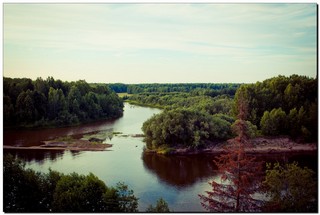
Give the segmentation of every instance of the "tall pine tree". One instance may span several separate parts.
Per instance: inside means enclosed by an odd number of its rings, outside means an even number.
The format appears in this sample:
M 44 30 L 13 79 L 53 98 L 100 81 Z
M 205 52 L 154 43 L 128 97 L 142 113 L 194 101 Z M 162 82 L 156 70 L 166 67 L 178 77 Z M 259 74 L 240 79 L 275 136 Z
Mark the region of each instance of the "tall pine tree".
M 239 96 L 238 109 L 239 110 L 238 119 L 235 125 L 235 129 L 238 135 L 226 149 L 226 153 L 221 155 L 214 161 L 218 168 L 218 171 L 221 175 L 221 184 L 214 181 L 209 183 L 212 187 L 212 191 L 206 191 L 206 195 L 199 195 L 203 207 L 210 212 L 254 212 L 259 211 L 260 206 L 262 205 L 260 200 L 254 198 L 253 195 L 260 190 L 262 171 L 262 163 L 256 161 L 254 157 L 249 157 L 245 152 L 245 147 L 251 144 L 250 143 L 246 119 L 248 106 L 243 95 Z

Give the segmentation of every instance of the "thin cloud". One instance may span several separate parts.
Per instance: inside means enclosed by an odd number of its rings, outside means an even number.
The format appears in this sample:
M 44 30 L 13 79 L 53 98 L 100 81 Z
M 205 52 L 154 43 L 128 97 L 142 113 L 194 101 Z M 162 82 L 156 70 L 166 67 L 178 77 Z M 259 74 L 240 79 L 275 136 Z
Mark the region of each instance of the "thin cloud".
M 244 66 L 253 62 L 275 63 L 275 56 L 282 60 L 276 63 L 283 65 L 281 69 L 291 70 L 297 58 L 305 59 L 308 64 L 308 70 L 300 72 L 314 77 L 317 71 L 309 70 L 317 64 L 315 60 L 316 50 L 316 4 L 4 4 L 4 49 L 5 75 L 9 75 L 13 70 L 17 70 L 17 65 L 13 66 L 11 58 L 15 58 L 16 62 L 22 61 L 26 62 L 30 57 L 37 58 L 40 62 L 43 57 L 48 64 L 41 65 L 48 68 L 55 63 L 63 62 L 68 59 L 69 70 L 74 69 L 82 71 L 84 67 L 99 70 L 96 74 L 100 74 L 102 70 L 114 71 L 118 69 L 130 72 L 130 66 L 120 66 L 110 59 L 126 59 L 122 64 L 136 64 L 142 70 L 150 70 L 154 65 L 154 71 L 158 73 L 174 75 L 176 71 L 195 69 L 193 70 L 204 77 L 210 72 L 222 75 L 217 65 L 221 65 L 220 70 L 231 72 L 237 62 L 243 67 L 236 68 L 241 70 L 256 69 Z M 78 58 L 88 65 L 80 67 L 72 65 L 72 61 Z M 172 70 L 168 64 L 164 69 L 161 63 L 172 63 Z M 155 64 L 147 63 L 143 64 L 144 59 L 148 59 Z M 197 64 L 206 65 L 204 69 L 200 70 Z M 108 58 L 108 65 L 99 61 Z M 182 66 L 184 61 L 188 61 L 188 68 Z M 27 65 L 32 65 L 35 61 L 30 61 Z M 239 79 L 233 82 L 244 82 Z M 123 80 L 113 80 L 118 83 Z M 55 66 L 57 70 L 62 68 Z

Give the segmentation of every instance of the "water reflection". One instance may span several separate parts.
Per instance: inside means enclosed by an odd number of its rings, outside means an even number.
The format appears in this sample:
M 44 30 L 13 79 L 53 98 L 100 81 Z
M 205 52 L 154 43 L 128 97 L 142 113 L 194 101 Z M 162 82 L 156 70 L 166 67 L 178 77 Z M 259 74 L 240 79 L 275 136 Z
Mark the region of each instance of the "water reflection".
M 215 171 L 217 168 L 213 161 L 215 156 L 209 155 L 203 155 L 173 156 L 169 156 L 154 154 L 143 154 L 142 157 L 144 168 L 148 171 L 156 176 L 162 182 L 168 185 L 176 187 L 179 189 L 189 187 L 200 181 L 211 178 L 215 175 L 217 175 Z M 272 163 L 279 162 L 280 164 L 291 163 L 295 161 L 299 163 L 299 166 L 303 167 L 307 167 L 313 169 L 316 173 L 318 168 L 317 159 L 317 153 L 305 153 L 303 154 L 284 154 L 272 155 L 256 156 L 257 160 Z
M 318 171 L 318 157 L 317 152 L 300 152 L 298 153 L 286 153 L 267 155 L 262 155 L 256 156 L 257 160 L 264 161 L 270 163 L 275 163 L 277 162 L 283 165 L 289 163 L 298 162 L 299 166 L 302 167 L 306 167 L 311 169 L 317 173 Z
M 11 154 L 15 157 L 19 158 L 23 160 L 28 163 L 33 162 L 35 162 L 41 165 L 46 161 L 56 161 L 60 159 L 64 156 L 65 152 L 64 150 L 36 150 L 38 149 L 31 150 L 33 149 L 27 150 L 26 150 L 6 149 L 5 148 L 4 153 L 5 154 L 9 153 Z M 74 151 L 70 151 L 71 157 L 75 157 L 81 153 L 82 152 Z
M 169 156 L 154 154 L 143 154 L 142 157 L 144 168 L 153 174 L 157 176 L 160 181 L 172 186 L 179 188 L 186 188 L 191 186 L 195 184 L 196 182 L 212 177 L 215 173 L 216 166 L 214 164 L 212 155 L 199 155 L 177 156 Z

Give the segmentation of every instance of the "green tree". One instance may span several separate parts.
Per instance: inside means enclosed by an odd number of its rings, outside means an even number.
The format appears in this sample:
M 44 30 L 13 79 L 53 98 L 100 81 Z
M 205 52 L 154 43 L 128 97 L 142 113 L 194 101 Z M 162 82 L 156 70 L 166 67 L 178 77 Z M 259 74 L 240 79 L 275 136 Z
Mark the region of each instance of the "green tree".
M 48 96 L 49 114 L 49 118 L 52 119 L 56 119 L 62 116 L 61 115 L 61 114 L 67 111 L 67 105 L 65 97 L 62 90 L 60 89 L 55 89 L 51 87 L 50 87 Z
M 299 85 L 300 84 L 297 84 L 293 86 L 291 85 L 293 84 L 289 83 L 286 88 L 284 92 L 284 98 L 286 103 L 286 107 L 292 107 L 296 106 L 299 101 L 298 101 L 301 88 Z
M 106 190 L 106 186 L 104 183 L 91 173 L 87 176 L 71 173 L 73 174 L 62 176 L 58 183 L 57 183 L 53 197 L 53 201 L 54 211 L 61 212 L 100 212 L 104 211 L 103 202 L 103 196 Z
M 134 194 L 133 190 L 129 190 L 127 185 L 122 182 L 118 182 L 116 187 L 117 193 L 116 191 L 117 197 L 117 199 L 119 206 L 121 212 L 130 212 L 130 213 L 134 212 L 138 212 L 137 207 L 138 209 L 138 198 L 135 197 Z
M 30 90 L 27 90 L 27 92 L 24 92 L 24 91 L 20 93 L 17 99 L 16 106 L 17 113 L 17 117 L 20 122 L 29 122 L 33 121 L 34 117 L 34 113 L 35 109 L 34 102 L 32 94 Z
M 13 123 L 14 119 L 14 107 L 11 101 L 11 98 L 9 96 L 5 96 L 4 94 L 3 101 L 3 114 L 4 120 L 3 118 L 4 125 L 9 125 Z
M 248 138 L 252 138 L 256 137 L 258 130 L 257 131 L 257 126 L 253 125 L 250 121 L 243 121 L 244 125 L 246 128 L 246 136 L 250 137 Z M 239 132 L 239 128 L 238 124 L 241 123 L 242 123 L 239 119 L 237 120 L 231 125 L 232 131 L 236 134 L 240 133 Z
M 105 85 L 92 87 L 84 81 L 70 82 L 64 82 L 60 80 L 54 80 L 51 76 L 45 80 L 38 78 L 34 81 L 27 79 L 18 79 L 4 78 L 4 123 L 5 127 L 9 126 L 26 127 L 35 127 L 49 125 L 68 125 L 80 122 L 91 121 L 97 119 L 106 119 L 115 118 L 121 116 L 123 112 L 123 101 Z
M 297 137 L 298 136 L 300 132 L 300 128 L 301 126 L 299 122 L 298 116 L 298 112 L 296 108 L 292 109 L 291 109 L 288 115 L 287 124 L 288 122 L 287 126 L 289 130 L 289 134 L 293 137 Z
M 39 79 L 38 77 L 34 83 L 34 89 L 39 92 L 41 93 L 47 97 L 48 96 L 49 88 L 48 83 L 40 77 Z
M 261 119 L 260 124 L 263 134 L 268 135 L 276 135 L 283 134 L 287 131 L 285 130 L 287 125 L 286 120 L 286 113 L 281 109 L 283 108 L 279 108 L 277 109 L 273 109 L 270 113 L 269 111 L 265 111 L 262 118 Z
M 15 158 L 10 154 L 4 156 L 4 175 L 3 179 L 4 185 L 4 211 L 7 212 L 137 212 L 138 204 L 138 200 L 134 195 L 133 191 L 128 189 L 128 186 L 123 183 L 118 183 L 116 187 L 107 187 L 104 182 L 91 173 L 88 175 L 80 175 L 76 173 L 65 175 L 55 171 L 50 170 L 47 174 L 36 172 L 30 169 L 25 169 L 25 163 Z
M 266 210 L 273 212 L 317 212 L 317 181 L 315 178 L 315 173 L 311 169 L 298 167 L 298 163 L 292 163 L 282 166 L 278 163 L 275 163 L 274 166 L 267 164 L 266 177 L 264 182 L 263 182 L 266 187 L 267 191 L 267 195 L 270 197 L 270 201 L 266 205 Z
M 218 116 L 212 116 L 206 113 L 196 111 L 195 109 L 184 109 L 178 108 L 171 110 L 166 110 L 163 112 L 152 117 L 143 124 L 142 129 L 145 135 L 145 140 L 148 149 L 156 149 L 162 146 L 169 145 L 167 146 L 173 147 L 180 146 L 197 148 L 203 146 L 208 141 L 216 139 L 226 139 L 231 136 L 230 122 Z
M 146 210 L 146 212 L 153 213 L 169 213 L 170 211 L 170 210 L 166 201 L 162 198 L 161 198 L 157 200 L 156 206 L 151 205 L 150 204 Z
M 74 114 L 79 115 L 80 111 L 81 96 L 80 92 L 76 86 L 72 86 L 67 97 L 67 101 L 69 105 L 69 112 Z
M 3 194 L 4 212 L 43 212 L 47 211 L 47 207 L 44 203 L 43 200 L 46 194 L 42 192 L 43 177 L 38 173 L 32 170 L 25 170 L 25 163 L 19 160 L 16 160 L 13 156 L 9 154 L 4 157 L 3 164 Z

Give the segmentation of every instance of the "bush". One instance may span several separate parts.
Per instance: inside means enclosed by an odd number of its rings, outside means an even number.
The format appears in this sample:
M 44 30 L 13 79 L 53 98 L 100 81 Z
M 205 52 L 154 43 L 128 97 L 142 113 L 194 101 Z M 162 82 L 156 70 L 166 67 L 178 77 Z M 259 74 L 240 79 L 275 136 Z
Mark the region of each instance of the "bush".
M 157 203 L 155 207 L 151 205 L 146 209 L 146 212 L 157 213 L 169 213 L 170 211 L 170 210 L 166 201 L 162 198 L 161 198 L 157 200 Z
M 197 148 L 203 145 L 208 141 L 215 139 L 228 139 L 231 135 L 230 123 L 218 116 L 214 116 L 191 109 L 175 109 L 173 110 L 166 110 L 159 114 L 155 115 L 145 122 L 144 123 L 142 129 L 145 135 L 145 140 L 148 149 L 156 149 L 163 145 L 167 145 L 169 147 L 173 147 L 180 146 Z
M 270 201 L 266 205 L 266 210 L 270 211 L 283 212 L 317 212 L 317 180 L 314 178 L 315 174 L 311 169 L 298 167 L 298 163 L 287 164 L 283 167 L 277 163 L 272 167 L 271 164 L 267 164 L 266 177 L 265 181 L 263 182 L 267 189 L 267 194 L 270 198 Z
M 72 173 L 67 175 L 54 171 L 50 170 L 48 174 L 36 172 L 30 169 L 25 169 L 23 161 L 14 159 L 12 155 L 6 155 L 4 158 L 4 211 L 7 212 L 137 212 L 138 203 L 138 199 L 134 196 L 133 191 L 128 189 L 128 186 L 123 183 L 118 183 L 116 187 L 108 187 L 98 177 L 91 173 L 88 175 L 80 175 L 76 173 Z

